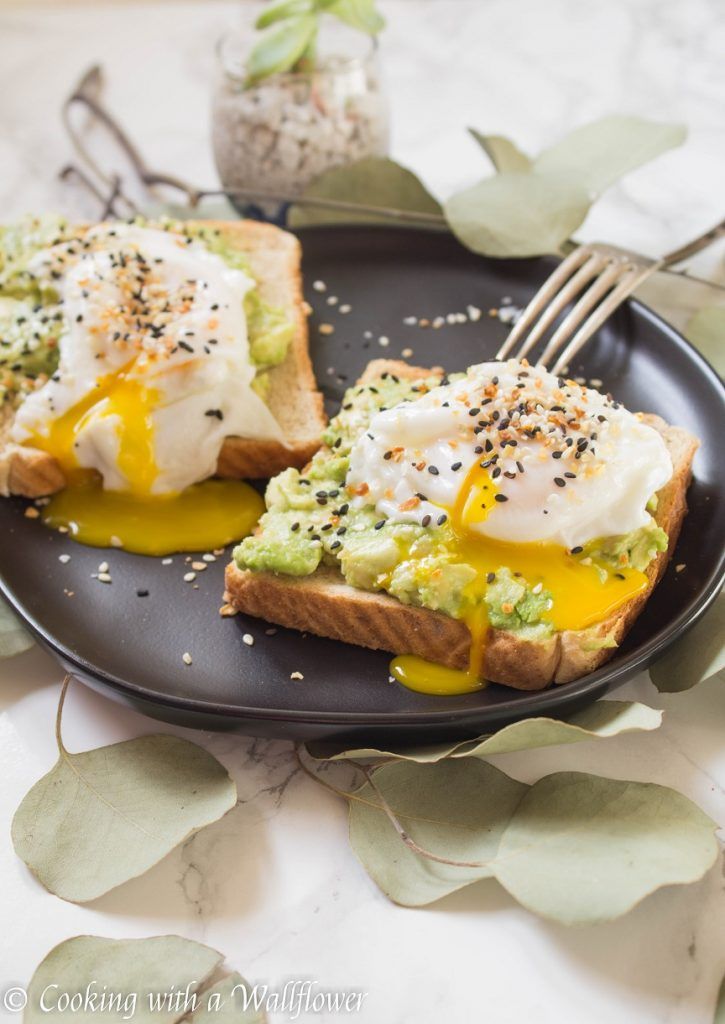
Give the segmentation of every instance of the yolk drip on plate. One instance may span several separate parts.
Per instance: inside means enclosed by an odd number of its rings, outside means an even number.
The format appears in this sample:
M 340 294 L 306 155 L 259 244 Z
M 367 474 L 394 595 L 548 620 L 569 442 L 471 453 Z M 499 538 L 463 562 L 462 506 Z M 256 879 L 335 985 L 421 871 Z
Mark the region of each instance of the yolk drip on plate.
M 512 543 L 488 538 L 473 528 L 483 522 L 494 506 L 498 489 L 487 470 L 475 463 L 462 487 L 455 505 L 447 510 L 456 538 L 456 552 L 459 561 L 472 566 L 477 574 L 465 593 L 469 610 L 463 617 L 471 633 L 469 664 L 467 670 L 458 670 L 431 663 L 413 655 L 402 655 L 392 660 L 390 670 L 393 677 L 407 687 L 418 692 L 443 695 L 464 694 L 486 686 L 483 676 L 488 625 L 484 597 L 492 574 L 504 567 L 519 575 L 533 588 L 539 584 L 553 596 L 551 606 L 542 619 L 552 624 L 556 631 L 584 629 L 602 621 L 646 587 L 647 579 L 644 573 L 632 569 L 614 570 L 604 563 L 596 563 L 582 552 L 576 556 L 563 547 L 548 543 Z M 602 579 L 601 568 L 607 573 Z
M 100 378 L 96 387 L 62 415 L 51 422 L 47 433 L 35 435 L 29 443 L 53 455 L 65 472 L 69 486 L 54 496 L 42 511 L 42 519 L 49 527 L 66 527 L 75 540 L 91 546 L 118 546 L 145 555 L 164 555 L 179 551 L 199 551 L 222 547 L 249 534 L 264 510 L 263 498 L 249 485 L 240 481 L 209 479 L 174 494 L 155 495 L 150 492 L 158 471 L 154 457 L 152 412 L 159 398 L 154 389 L 120 371 Z M 129 482 L 129 491 L 104 490 L 98 473 L 79 467 L 75 449 L 79 433 L 92 417 L 116 417 L 115 429 L 118 440 L 117 466 Z

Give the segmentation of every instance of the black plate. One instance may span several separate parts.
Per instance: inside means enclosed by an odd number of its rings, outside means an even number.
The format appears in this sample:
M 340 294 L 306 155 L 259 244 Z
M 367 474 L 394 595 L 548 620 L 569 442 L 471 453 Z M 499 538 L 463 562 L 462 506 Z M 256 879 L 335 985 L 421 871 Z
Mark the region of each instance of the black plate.
M 653 411 L 697 434 L 702 440 L 689 499 L 690 511 L 672 565 L 618 655 L 601 670 L 566 686 L 530 695 L 494 685 L 474 694 L 452 698 L 421 696 L 388 681 L 388 656 L 283 629 L 268 637 L 263 622 L 243 616 L 220 618 L 224 558 L 199 575 L 197 590 L 181 579 L 188 566 L 178 554 L 167 567 L 160 560 L 80 546 L 23 516 L 24 502 L 0 501 L 0 584 L 5 595 L 45 645 L 79 678 L 152 716 L 194 726 L 309 739 L 321 737 L 398 741 L 474 735 L 527 715 L 565 713 L 595 699 L 641 670 L 696 621 L 719 590 L 723 578 L 725 449 L 722 385 L 713 370 L 673 329 L 635 301 L 621 309 L 590 344 L 572 374 L 601 379 L 604 387 L 631 409 Z M 509 329 L 486 312 L 507 296 L 522 305 L 552 269 L 554 260 L 488 261 L 471 254 L 448 235 L 397 228 L 313 228 L 302 232 L 307 297 L 315 309 L 310 326 L 316 374 L 333 412 L 348 381 L 353 381 L 370 357 L 399 357 L 405 348 L 413 348 L 412 362 L 457 370 L 491 357 Z M 485 311 L 480 321 L 428 329 L 402 324 L 406 316 L 432 317 L 464 311 L 470 302 Z M 111 563 L 112 585 L 90 578 L 104 559 Z M 353 307 L 347 315 L 325 303 L 330 294 Z M 326 295 L 311 288 L 316 278 L 328 283 Z M 336 326 L 333 335 L 319 335 L 322 321 Z M 253 634 L 254 646 L 244 645 L 242 634 Z M 185 650 L 193 655 L 191 667 L 181 661 Z M 57 557 L 64 552 L 73 556 L 65 565 Z M 303 681 L 289 679 L 295 670 L 303 673 Z M 391 340 L 386 348 L 377 341 L 382 334 Z M 137 597 L 137 589 L 148 589 L 149 597 Z

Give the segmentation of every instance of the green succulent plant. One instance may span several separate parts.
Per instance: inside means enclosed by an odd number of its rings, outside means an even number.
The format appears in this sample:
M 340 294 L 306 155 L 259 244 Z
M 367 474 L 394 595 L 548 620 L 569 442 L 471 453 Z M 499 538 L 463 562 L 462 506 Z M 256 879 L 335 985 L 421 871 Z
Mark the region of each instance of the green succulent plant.
M 288 71 L 303 72 L 311 70 L 315 66 L 316 47 L 321 21 L 325 15 L 331 15 L 351 27 L 371 36 L 377 35 L 385 25 L 385 20 L 376 8 L 374 0 L 282 0 L 267 7 L 258 18 L 254 26 L 263 34 L 250 53 L 247 64 L 247 85 L 253 85 L 271 75 Z

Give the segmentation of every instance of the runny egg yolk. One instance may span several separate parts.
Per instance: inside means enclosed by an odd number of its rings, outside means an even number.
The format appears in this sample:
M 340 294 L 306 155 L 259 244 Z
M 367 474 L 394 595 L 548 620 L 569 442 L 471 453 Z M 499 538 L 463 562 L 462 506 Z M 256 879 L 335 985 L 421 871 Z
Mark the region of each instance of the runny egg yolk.
M 448 695 L 469 693 L 486 685 L 483 675 L 488 627 L 485 598 L 491 576 L 505 566 L 532 586 L 551 593 L 551 605 L 541 618 L 557 631 L 585 629 L 602 621 L 646 587 L 647 579 L 644 573 L 633 569 L 614 570 L 604 562 L 598 562 L 584 551 L 574 555 L 564 547 L 548 543 L 511 543 L 488 538 L 475 529 L 476 524 L 483 522 L 494 506 L 498 489 L 489 472 L 476 462 L 470 471 L 453 506 L 446 510 L 456 538 L 455 554 L 460 562 L 468 564 L 476 570 L 476 577 L 464 591 L 467 609 L 463 617 L 471 633 L 469 664 L 467 670 L 458 670 L 428 662 L 416 656 L 405 655 L 394 658 L 390 668 L 392 676 L 408 688 L 428 694 Z
M 159 556 L 179 551 L 202 551 L 225 546 L 249 534 L 264 510 L 264 500 L 250 485 L 236 480 L 206 480 L 175 494 L 154 495 L 151 491 L 157 472 L 154 456 L 152 412 L 158 400 L 157 392 L 137 379 L 127 376 L 128 367 L 100 378 L 94 389 L 59 417 L 51 421 L 46 433 L 37 433 L 27 442 L 53 455 L 65 473 L 68 483 L 42 510 L 42 520 L 52 528 L 64 527 L 76 541 L 95 547 L 117 546 L 136 553 Z M 128 491 L 104 490 L 99 473 L 80 467 L 74 450 L 78 434 L 92 418 L 116 417 L 114 427 L 118 442 L 117 465 L 129 483 Z

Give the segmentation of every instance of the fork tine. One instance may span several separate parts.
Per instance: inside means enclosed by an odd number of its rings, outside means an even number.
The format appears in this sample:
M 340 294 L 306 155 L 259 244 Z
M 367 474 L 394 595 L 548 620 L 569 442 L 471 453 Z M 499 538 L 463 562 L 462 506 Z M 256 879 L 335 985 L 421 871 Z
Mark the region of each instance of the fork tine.
M 574 273 L 591 256 L 591 250 L 589 246 L 580 246 L 563 261 L 544 283 L 532 299 L 496 354 L 495 359 L 504 359 L 536 320 L 538 314 L 544 310 L 549 302 L 558 291 Z
M 568 366 L 572 359 L 585 343 L 611 315 L 614 311 L 639 285 L 657 269 L 657 265 L 646 267 L 633 267 L 624 275 L 616 286 L 601 304 L 596 308 L 582 325 L 560 355 L 551 371 L 556 374 L 560 373 L 564 367 Z
M 576 330 L 586 319 L 589 314 L 614 287 L 628 269 L 626 265 L 619 263 L 610 263 L 602 273 L 579 299 L 552 336 L 537 363 L 545 366 L 556 353 L 572 336 Z
M 551 325 L 568 304 L 574 301 L 579 294 L 602 272 L 607 265 L 607 258 L 597 254 L 592 254 L 585 264 L 569 279 L 544 310 L 537 323 L 533 326 L 525 340 L 516 354 L 516 358 L 521 359 L 535 346 Z

